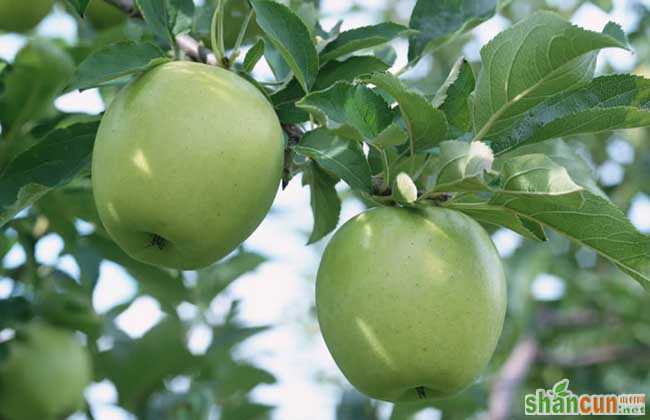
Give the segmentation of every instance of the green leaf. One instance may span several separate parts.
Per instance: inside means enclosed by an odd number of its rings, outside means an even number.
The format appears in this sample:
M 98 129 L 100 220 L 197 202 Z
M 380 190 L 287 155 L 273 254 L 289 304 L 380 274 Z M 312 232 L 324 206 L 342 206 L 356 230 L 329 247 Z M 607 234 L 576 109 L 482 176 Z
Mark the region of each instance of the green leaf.
M 362 27 L 342 32 L 333 40 L 327 44 L 320 54 L 320 59 L 321 63 L 344 56 L 356 51 L 381 45 L 386 43 L 397 37 L 404 35 L 408 35 L 415 32 L 408 28 L 392 22 L 386 22 L 375 25 Z
M 149 398 L 146 405 L 146 413 L 142 415 L 142 418 L 149 419 L 163 419 L 186 420 L 209 419 L 216 403 L 212 387 L 208 384 L 200 382 L 197 379 L 186 392 L 161 391 L 156 393 Z
M 528 111 L 509 134 L 493 138 L 492 146 L 496 152 L 502 153 L 528 143 L 538 142 L 557 137 L 596 132 L 615 129 L 650 126 L 650 80 L 639 76 L 627 75 L 610 75 L 596 78 L 583 87 L 572 91 L 560 93 L 540 103 Z
M 369 166 L 362 149 L 358 143 L 338 136 L 329 129 L 319 128 L 305 134 L 298 145 L 294 147 L 295 152 L 315 160 L 319 166 L 347 182 L 352 188 L 367 192 L 370 192 L 372 188 L 370 170 Z
M 491 150 L 484 144 L 480 142 L 474 142 L 470 143 L 458 141 L 445 141 L 440 144 L 440 153 L 435 162 L 433 177 L 433 184 L 431 190 L 437 192 L 478 191 L 483 191 L 487 189 L 486 182 L 484 178 L 484 172 L 492 167 L 493 156 Z
M 265 40 L 264 44 L 265 44 L 264 56 L 276 80 L 280 81 L 284 81 L 288 79 L 291 74 L 292 70 L 282 56 L 279 50 L 273 44 L 267 36 L 263 39 Z
M 351 82 L 361 75 L 386 71 L 389 67 L 384 61 L 372 56 L 353 56 L 341 61 L 335 60 L 330 61 L 321 67 L 317 78 L 313 86 L 313 90 L 323 90 L 339 81 L 346 81 Z
M 424 172 L 428 166 L 427 161 L 430 160 L 431 154 L 426 153 L 422 153 L 411 156 L 407 153 L 408 149 L 399 150 L 393 147 L 384 149 L 389 165 L 389 179 L 386 185 L 392 185 L 397 174 L 404 172 L 408 174 L 420 182 L 420 171 Z
M 66 187 L 50 191 L 35 204 L 40 214 L 44 215 L 48 220 L 50 230 L 57 233 L 64 239 L 65 245 L 64 252 L 73 252 L 79 236 L 75 224 L 78 219 L 92 223 L 96 226 L 101 226 L 90 188 L 79 188 L 77 187 L 71 188 L 69 183 Z
M 189 32 L 192 27 L 195 7 L 193 0 L 167 0 L 168 20 L 170 30 L 173 35 Z
M 134 0 L 150 30 L 160 38 L 168 43 L 168 47 L 174 44 L 173 36 L 169 27 L 169 17 L 167 7 L 167 1 L 155 0 Z
M 247 402 L 238 403 L 228 403 L 221 407 L 219 419 L 222 420 L 231 420 L 254 419 L 262 419 L 269 418 L 269 414 L 274 408 L 273 406 L 257 403 Z
M 582 190 L 582 202 L 579 206 L 567 205 L 566 200 L 558 200 L 557 196 L 547 197 L 540 195 L 536 197 L 516 194 L 512 195 L 497 194 L 490 203 L 504 208 L 516 214 L 553 229 L 566 236 L 578 244 L 592 248 L 598 253 L 615 264 L 624 272 L 641 283 L 647 290 L 650 286 L 650 238 L 636 230 L 621 211 L 609 201 L 588 191 Z
M 256 269 L 260 265 L 266 261 L 266 258 L 256 253 L 242 251 L 224 261 L 207 268 L 198 271 L 197 295 L 202 302 L 209 304 L 213 299 L 216 296 L 224 290 L 234 281 L 241 276 Z
M 175 44 L 174 36 L 191 30 L 194 13 L 194 4 L 192 0 L 135 0 L 137 6 L 151 31 L 159 37 L 164 40 L 171 46 Z
M 518 148 L 511 152 L 506 153 L 498 157 L 495 161 L 495 167 L 500 168 L 502 163 L 515 156 L 538 153 L 544 154 L 558 164 L 564 167 L 568 172 L 572 180 L 577 184 L 595 194 L 599 195 L 603 198 L 608 199 L 604 192 L 600 188 L 597 183 L 595 170 L 571 147 L 561 139 L 556 139 L 540 143 L 536 143 Z
M 323 29 L 319 22 L 316 23 L 314 30 L 315 35 L 321 37 L 323 40 L 328 41 L 337 37 L 340 32 L 341 26 L 344 20 L 338 20 L 331 28 L 329 31 Z
M 458 210 L 468 215 L 481 223 L 507 228 L 521 235 L 526 238 L 538 241 L 546 241 L 546 235 L 541 225 L 537 223 L 507 211 L 500 206 L 494 206 L 482 199 L 473 195 L 471 196 L 464 196 L 458 199 L 454 199 L 448 206 L 453 209 Z
M 621 26 L 617 23 L 611 21 L 607 23 L 602 32 L 618 40 L 622 44 L 626 45 L 627 48 L 630 48 L 629 41 L 626 35 Z
M 286 124 L 299 124 L 305 122 L 309 120 L 309 114 L 303 110 L 297 108 L 293 102 L 287 102 L 275 106 L 275 110 L 281 123 Z
M 0 226 L 4 225 L 20 211 L 33 203 L 50 190 L 65 185 L 89 167 L 95 137 L 99 122 L 72 125 L 68 128 L 58 129 L 52 132 L 46 137 L 11 161 L 0 178 Z
M 31 41 L 19 51 L 13 64 L 3 72 L 3 84 L 5 89 L 1 91 L 0 102 L 0 120 L 5 138 L 20 134 L 23 127 L 26 123 L 40 119 L 47 116 L 53 112 L 53 101 L 68 81 L 74 71 L 74 64 L 70 56 L 55 44 L 43 39 L 36 39 Z
M 330 128 L 335 128 L 347 125 L 355 129 L 363 138 L 372 139 L 384 130 L 393 121 L 393 114 L 382 97 L 364 85 L 353 85 L 347 82 L 338 82 L 328 89 L 321 91 L 312 92 L 296 103 L 297 106 L 313 114 L 317 121 Z
M 67 0 L 65 1 L 69 4 L 79 17 L 83 17 L 90 2 L 90 0 Z
M 101 262 L 104 260 L 103 256 L 97 249 L 87 245 L 87 243 L 77 243 L 73 251 L 73 255 L 80 269 L 80 276 L 79 280 L 83 287 L 91 293 L 93 292 L 99 278 Z
M 394 47 L 390 44 L 386 44 L 374 49 L 373 55 L 385 63 L 389 66 L 393 66 L 397 59 L 397 53 Z
M 126 339 L 116 339 L 113 348 L 109 351 L 101 353 L 95 359 L 96 370 L 99 378 L 106 377 L 114 384 L 118 391 L 120 404 L 126 408 L 133 411 L 152 393 L 158 389 L 164 389 L 164 380 L 169 379 L 191 368 L 197 364 L 197 360 L 188 351 L 185 344 L 185 331 L 179 321 L 168 316 L 155 326 L 142 337 L 134 340 Z
M 539 154 L 530 154 L 513 158 L 504 164 L 499 177 L 499 191 L 491 200 L 491 204 L 499 204 L 516 198 L 524 200 L 528 198 L 544 200 L 575 208 L 580 207 L 583 203 L 583 189 L 573 181 L 565 168 L 559 165 L 545 155 Z
M 330 175 L 321 169 L 314 163 L 310 163 L 303 173 L 303 185 L 308 185 L 310 189 L 310 199 L 314 223 L 311 235 L 308 240 L 308 244 L 316 242 L 335 229 L 338 223 L 341 207 L 341 201 L 337 194 L 335 187 L 338 179 Z
M 443 112 L 434 108 L 422 95 L 406 88 L 398 78 L 388 73 L 374 73 L 360 78 L 364 83 L 372 83 L 389 94 L 397 101 L 408 132 L 411 143 L 411 151 L 416 153 L 427 151 L 445 139 L 447 135 L 447 123 Z
M 92 306 L 92 296 L 79 289 L 68 287 L 67 290 L 58 291 L 54 290 L 41 290 L 37 296 L 35 304 L 36 313 L 43 319 L 47 319 L 51 323 L 71 329 L 79 330 L 96 339 L 100 336 L 103 324 L 103 320 L 94 310 Z M 69 282 L 78 287 L 78 285 L 73 279 L 69 278 Z M 49 288 L 54 289 L 54 286 L 50 283 Z
M 510 1 L 488 0 L 452 0 L 440 1 L 418 0 L 412 12 L 409 25 L 420 32 L 410 37 L 408 56 L 409 61 L 415 61 L 428 51 L 448 42 L 495 15 L 499 8 Z
M 378 135 L 372 139 L 367 140 L 368 143 L 374 146 L 385 148 L 386 147 L 396 146 L 400 145 L 404 143 L 408 140 L 408 135 L 399 125 L 395 123 L 391 123 L 382 131 Z
M 271 328 L 267 326 L 247 327 L 243 327 L 231 321 L 237 316 L 237 309 L 238 301 L 234 301 L 231 306 L 229 311 L 226 315 L 226 323 L 212 327 L 213 339 L 208 351 L 207 355 L 210 359 L 214 360 L 224 356 L 229 357 L 229 353 L 234 346 L 257 334 L 261 333 Z
M 383 61 L 371 56 L 354 56 L 342 61 L 333 60 L 327 63 L 321 68 L 314 83 L 313 90 L 317 91 L 326 89 L 335 83 L 341 81 L 346 81 L 351 82 L 360 75 L 381 71 L 385 71 L 389 68 Z M 276 106 L 296 101 L 306 95 L 295 77 L 285 88 L 275 93 L 272 97 L 273 102 Z
M 146 71 L 169 60 L 157 46 L 148 42 L 138 42 L 126 41 L 113 44 L 92 53 L 80 64 L 68 88 L 82 90 L 102 85 L 109 81 L 129 75 Z
M 598 49 L 611 47 L 626 48 L 626 44 L 609 35 L 585 30 L 572 25 L 552 12 L 537 12 L 499 34 L 481 50 L 482 66 L 478 78 L 473 107 L 473 119 L 477 140 L 502 136 L 511 132 L 526 111 L 557 93 L 586 84 L 592 78 Z
M 261 38 L 256 41 L 256 42 L 249 50 L 245 56 L 243 64 L 245 71 L 252 72 L 257 63 L 261 59 L 264 54 L 265 47 L 263 38 Z
M 28 301 L 22 295 L 5 299 L 0 299 L 0 328 L 4 329 L 13 326 L 17 323 L 26 322 L 34 316 L 33 309 Z
M 215 387 L 215 391 L 219 399 L 227 400 L 232 397 L 248 393 L 260 384 L 272 384 L 276 383 L 275 377 L 269 372 L 251 365 L 229 361 L 224 363 L 224 360 L 217 360 L 216 365 L 215 379 L 217 383 Z
M 433 106 L 443 111 L 451 128 L 455 130 L 459 135 L 470 130 L 471 123 L 469 98 L 475 87 L 475 77 L 472 69 L 466 58 L 462 57 L 454 64 L 446 80 L 437 92 L 432 102 Z
M 255 11 L 257 23 L 261 28 L 289 66 L 305 92 L 309 91 L 315 80 L 319 67 L 318 56 L 309 31 L 302 20 L 287 7 L 281 4 L 268 0 L 250 0 Z

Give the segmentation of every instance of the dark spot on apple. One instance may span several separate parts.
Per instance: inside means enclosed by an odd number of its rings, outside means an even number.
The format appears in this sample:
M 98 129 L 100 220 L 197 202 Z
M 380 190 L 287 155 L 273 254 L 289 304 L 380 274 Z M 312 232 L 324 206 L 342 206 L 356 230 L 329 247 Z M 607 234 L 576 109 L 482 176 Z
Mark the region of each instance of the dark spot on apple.
M 153 233 L 151 236 L 150 242 L 148 246 L 149 247 L 155 246 L 156 247 L 161 250 L 163 250 L 166 246 L 168 242 L 165 238 L 157 234 Z

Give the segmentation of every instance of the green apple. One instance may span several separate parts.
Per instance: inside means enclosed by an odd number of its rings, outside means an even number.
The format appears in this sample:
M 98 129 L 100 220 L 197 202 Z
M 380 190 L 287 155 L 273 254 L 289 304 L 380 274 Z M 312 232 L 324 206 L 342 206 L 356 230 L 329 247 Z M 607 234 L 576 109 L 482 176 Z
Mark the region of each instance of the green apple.
M 157 66 L 128 85 L 116 96 L 102 119 L 95 143 L 92 166 L 92 185 L 99 215 L 107 231 L 119 246 L 134 258 L 147 263 L 181 269 L 195 269 L 209 265 L 231 252 L 253 232 L 268 212 L 278 188 L 283 167 L 284 141 L 280 124 L 272 106 L 254 86 L 230 71 L 198 63 L 177 61 Z
M 378 208 L 361 214 L 346 223 L 334 236 L 325 251 L 319 268 L 316 287 L 316 302 L 318 319 L 324 339 L 334 359 L 348 380 L 360 391 L 376 399 L 399 402 L 450 396 L 470 385 L 485 367 L 492 355 L 501 332 L 506 308 L 506 287 L 501 260 L 490 238 L 478 223 L 462 213 L 443 208 Z
M 86 11 L 86 17 L 91 23 L 95 29 L 100 30 L 111 28 L 123 22 L 127 18 L 126 14 L 114 6 L 102 0 L 91 0 Z
M 7 358 L 0 362 L 0 416 L 9 420 L 51 420 L 62 418 L 82 408 L 84 403 L 83 390 L 90 383 L 92 376 L 91 362 L 88 353 L 75 336 L 68 331 L 46 325 L 40 322 L 33 322 L 18 331 L 16 336 L 9 344 L 9 352 Z
M 25 32 L 35 27 L 49 12 L 52 8 L 54 0 L 0 0 L 0 31 L 17 32 Z

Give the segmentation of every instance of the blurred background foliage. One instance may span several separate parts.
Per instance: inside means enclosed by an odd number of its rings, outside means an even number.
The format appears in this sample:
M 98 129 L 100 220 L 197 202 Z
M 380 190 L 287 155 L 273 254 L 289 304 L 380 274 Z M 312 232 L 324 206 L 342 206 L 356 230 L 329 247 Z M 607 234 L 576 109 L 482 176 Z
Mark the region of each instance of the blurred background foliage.
M 228 306 L 216 317 L 211 308 L 240 276 L 256 271 L 268 258 L 243 248 L 223 262 L 197 272 L 175 272 L 135 262 L 109 241 L 98 220 L 87 178 L 51 193 L 3 227 L 0 238 L 1 275 L 0 342 L 11 338 L 11 328 L 36 316 L 81 333 L 93 357 L 96 383 L 111 383 L 117 392 L 118 414 L 102 415 L 94 410 L 90 392 L 88 409 L 74 418 L 127 418 L 132 415 L 145 419 L 251 419 L 284 418 L 269 404 L 256 397 L 255 389 L 275 386 L 275 374 L 240 355 L 240 347 L 252 337 L 271 331 L 275 326 L 242 321 L 237 300 L 220 300 Z M 548 243 L 538 244 L 491 229 L 506 261 L 510 297 L 505 329 L 490 367 L 475 385 L 454 398 L 423 404 L 395 406 L 370 400 L 353 391 L 336 370 L 314 371 L 313 380 L 336 389 L 338 401 L 326 414 L 305 411 L 302 418 L 328 418 L 329 413 L 338 420 L 469 418 L 513 419 L 522 417 L 523 394 L 548 387 L 562 378 L 570 378 L 570 388 L 576 393 L 617 393 L 630 392 L 650 394 L 650 306 L 647 292 L 594 253 L 553 235 Z M 32 36 L 12 60 L 0 62 L 0 168 L 54 126 L 63 126 L 90 118 L 82 112 L 64 112 L 52 105 L 75 67 L 88 53 L 111 42 L 128 39 L 155 39 L 137 21 L 116 19 L 115 26 L 78 21 L 77 41 Z M 626 10 L 613 18 L 634 20 L 627 28 L 635 54 L 622 64 L 613 59 L 600 59 L 600 72 L 631 71 L 650 76 L 650 4 L 646 1 L 514 0 L 500 15 L 424 59 L 404 76 L 414 88 L 433 94 L 462 53 L 478 68 L 478 48 L 498 30 L 538 9 L 552 9 L 571 19 L 588 9 L 592 16 Z M 588 162 L 600 181 L 600 186 L 646 233 L 650 231 L 650 132 L 646 129 L 569 139 L 569 144 Z M 327 30 L 340 18 L 363 23 L 390 20 L 406 23 L 413 3 L 395 0 L 334 2 L 323 1 L 323 25 Z M 107 260 L 119 266 L 122 274 L 135 278 L 138 290 L 126 300 L 103 311 L 96 304 L 101 266 Z M 141 335 L 127 334 L 117 319 L 141 296 L 155 300 L 163 316 Z M 75 270 L 37 257 L 38 242 L 57 234 L 64 243 L 57 256 L 72 259 Z M 244 1 L 230 0 L 226 45 L 231 45 L 248 8 Z M 214 5 L 209 1 L 203 3 L 193 33 L 208 44 L 208 24 Z M 317 22 L 319 2 L 285 1 L 308 22 Z M 201 351 L 192 351 L 187 340 L 198 325 L 212 338 Z M 311 338 L 319 335 L 313 309 L 305 314 L 300 333 Z M 380 51 L 389 60 L 404 54 L 405 42 Z M 108 104 L 120 85 L 100 88 L 101 99 Z M 246 41 L 253 43 L 260 32 L 253 26 Z M 301 280 L 313 284 L 316 267 Z M 274 237 L 276 247 L 283 247 L 283 236 Z M 311 248 L 319 254 L 326 240 Z M 298 402 L 300 393 L 286 398 Z M 350 194 L 346 201 L 358 200 Z

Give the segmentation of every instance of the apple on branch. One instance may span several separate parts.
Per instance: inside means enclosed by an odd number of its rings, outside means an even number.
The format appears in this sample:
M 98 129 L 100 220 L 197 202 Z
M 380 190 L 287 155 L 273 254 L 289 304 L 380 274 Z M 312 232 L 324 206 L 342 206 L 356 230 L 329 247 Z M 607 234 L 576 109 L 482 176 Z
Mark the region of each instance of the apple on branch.
M 323 337 L 334 359 L 348 380 L 363 393 L 377 399 L 399 402 L 445 397 L 455 394 L 472 384 L 490 360 L 501 332 L 506 310 L 506 285 L 501 260 L 489 236 L 477 222 L 462 213 L 442 208 L 394 208 L 384 207 L 365 212 L 348 221 L 334 236 L 325 251 L 319 268 L 316 289 L 317 314 Z
M 93 154 L 92 173 L 93 192 L 100 217 L 109 234 L 132 257 L 144 262 L 179 269 L 196 269 L 213 263 L 230 253 L 250 235 L 266 215 L 277 192 L 283 167 L 284 143 L 281 126 L 271 104 L 255 87 L 234 73 L 220 68 L 192 62 L 171 62 L 157 67 L 139 77 L 120 92 L 104 115 L 98 133 Z

